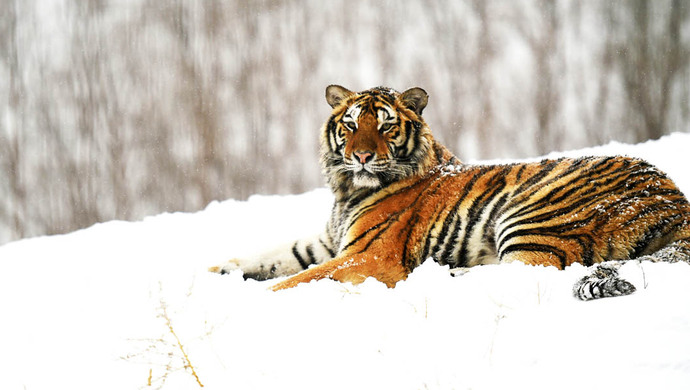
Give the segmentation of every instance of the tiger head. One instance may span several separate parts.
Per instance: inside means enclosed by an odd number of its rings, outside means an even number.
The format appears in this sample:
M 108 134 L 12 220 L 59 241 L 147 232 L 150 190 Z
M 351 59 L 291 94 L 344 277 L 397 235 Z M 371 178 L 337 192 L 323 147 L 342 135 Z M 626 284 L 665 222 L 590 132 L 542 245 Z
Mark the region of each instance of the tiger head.
M 321 143 L 321 161 L 326 176 L 334 190 L 339 189 L 349 192 L 359 189 L 375 189 L 414 175 L 421 175 L 440 162 L 436 152 L 438 148 L 444 148 L 436 144 L 427 125 L 421 115 L 428 102 L 428 94 L 422 88 L 412 88 L 402 93 L 388 88 L 378 87 L 357 93 L 337 85 L 330 85 L 326 90 L 326 100 L 333 109 L 332 114 L 324 126 Z

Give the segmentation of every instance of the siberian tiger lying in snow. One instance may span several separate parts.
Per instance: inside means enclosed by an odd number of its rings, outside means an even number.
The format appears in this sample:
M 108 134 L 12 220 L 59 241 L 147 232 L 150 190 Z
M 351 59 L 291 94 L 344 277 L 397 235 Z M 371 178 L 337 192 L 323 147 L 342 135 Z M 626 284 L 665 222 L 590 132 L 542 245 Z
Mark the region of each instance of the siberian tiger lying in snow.
M 429 257 L 454 269 L 515 261 L 536 265 L 551 265 L 561 269 L 576 262 L 592 267 L 589 274 L 577 282 L 573 289 L 574 295 L 583 300 L 630 294 L 636 290 L 632 284 L 618 277 L 617 270 L 623 260 L 690 261 L 690 207 L 685 197 L 668 177 L 644 161 L 625 157 L 594 157 L 491 166 L 465 165 L 434 139 L 421 115 L 429 98 L 424 90 L 414 87 L 402 93 L 380 87 L 357 93 L 332 84 L 326 91 L 326 99 L 333 110 L 321 133 L 321 165 L 335 198 L 331 218 L 322 234 L 250 259 L 236 260 L 210 270 L 223 273 L 240 268 L 246 277 L 262 280 L 287 275 L 297 274 L 273 286 L 274 290 L 289 288 L 301 283 L 324 278 L 357 284 L 371 276 L 392 287 Z

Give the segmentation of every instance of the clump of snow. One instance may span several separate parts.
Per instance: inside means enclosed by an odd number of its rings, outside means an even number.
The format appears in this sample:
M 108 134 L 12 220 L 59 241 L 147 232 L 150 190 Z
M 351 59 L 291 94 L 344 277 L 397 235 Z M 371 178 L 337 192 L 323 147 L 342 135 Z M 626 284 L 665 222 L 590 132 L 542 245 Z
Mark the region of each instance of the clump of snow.
M 267 290 L 273 282 L 244 281 L 239 272 L 223 275 L 207 273 L 206 267 L 320 231 L 329 215 L 332 199 L 328 190 L 320 189 L 298 196 L 255 196 L 245 202 L 229 201 L 210 204 L 206 210 L 192 214 L 164 214 L 137 222 L 107 222 L 72 234 L 24 240 L 0 246 L 0 389 L 75 389 L 200 388 L 275 389 L 489 389 L 522 388 L 540 389 L 629 388 L 686 389 L 690 380 L 690 271 L 688 264 L 627 263 L 619 272 L 639 288 L 634 295 L 583 303 L 571 297 L 571 287 L 587 270 L 578 264 L 565 270 L 516 264 L 476 267 L 460 277 L 450 277 L 447 269 L 428 260 L 393 290 L 370 278 L 359 286 L 323 280 L 276 293 Z M 548 157 L 623 154 L 645 158 L 670 175 L 685 193 L 690 193 L 690 177 L 685 150 L 690 149 L 690 134 L 676 134 L 639 145 L 610 144 L 603 147 L 558 154 Z

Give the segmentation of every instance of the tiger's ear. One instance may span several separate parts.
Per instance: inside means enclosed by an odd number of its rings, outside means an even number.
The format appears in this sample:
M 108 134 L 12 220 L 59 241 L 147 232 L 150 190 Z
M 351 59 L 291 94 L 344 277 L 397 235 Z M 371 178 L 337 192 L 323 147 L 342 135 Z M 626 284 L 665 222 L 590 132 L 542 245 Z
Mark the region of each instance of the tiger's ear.
M 425 90 L 417 87 L 406 90 L 400 95 L 399 99 L 405 107 L 413 111 L 418 115 L 421 115 L 428 102 L 428 95 Z
M 345 99 L 353 95 L 353 92 L 341 86 L 337 85 L 329 85 L 326 89 L 326 99 L 329 105 L 333 108 L 337 106 Z

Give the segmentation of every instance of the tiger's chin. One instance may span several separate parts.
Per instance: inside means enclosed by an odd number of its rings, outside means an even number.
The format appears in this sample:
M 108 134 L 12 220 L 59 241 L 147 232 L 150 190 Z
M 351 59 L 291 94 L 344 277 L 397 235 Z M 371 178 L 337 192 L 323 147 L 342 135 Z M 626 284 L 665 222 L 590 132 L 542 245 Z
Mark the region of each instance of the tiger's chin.
M 381 186 L 381 182 L 379 178 L 374 174 L 364 170 L 354 173 L 353 178 L 353 184 L 358 187 L 369 188 L 376 188 Z

